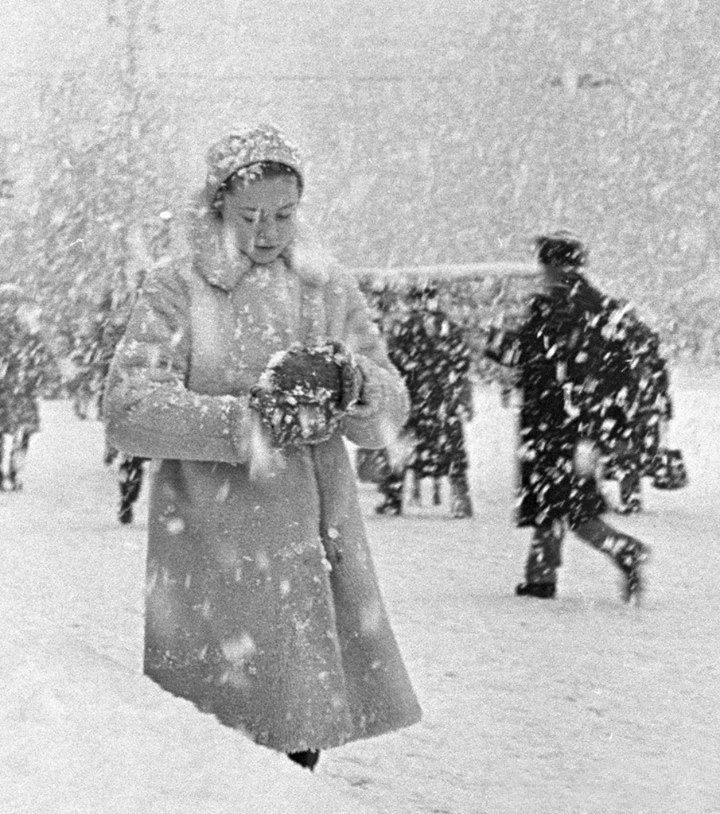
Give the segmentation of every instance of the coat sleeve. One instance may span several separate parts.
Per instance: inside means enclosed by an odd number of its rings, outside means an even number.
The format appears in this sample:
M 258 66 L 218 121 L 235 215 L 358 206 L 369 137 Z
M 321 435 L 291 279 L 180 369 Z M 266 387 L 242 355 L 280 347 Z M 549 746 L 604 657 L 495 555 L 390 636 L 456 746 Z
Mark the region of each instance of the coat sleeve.
M 175 269 L 164 269 L 149 278 L 131 313 L 126 331 L 114 354 L 107 379 L 103 410 L 107 434 L 111 443 L 126 453 L 147 458 L 210 461 L 239 463 L 248 461 L 249 407 L 233 396 L 218 396 L 195 393 L 187 387 L 192 339 L 189 320 L 190 298 L 188 285 Z
M 521 332 L 514 330 L 504 330 L 491 326 L 488 330 L 485 347 L 483 349 L 483 355 L 497 364 L 507 367 L 518 367 L 521 363 Z
M 388 358 L 386 347 L 377 327 L 371 319 L 368 307 L 354 279 L 347 277 L 347 308 L 344 332 L 344 340 L 355 354 L 365 380 L 359 401 L 345 416 L 343 430 L 349 441 L 363 448 L 382 448 L 394 443 L 408 416 L 409 402 L 405 387 L 397 370 Z
M 463 331 L 458 324 L 444 316 L 440 322 L 441 328 L 441 336 L 446 333 L 446 339 L 442 344 L 446 345 L 447 355 L 447 371 L 445 377 L 447 382 L 446 393 L 446 400 L 451 414 L 457 414 L 460 409 L 468 415 L 472 415 L 472 383 L 470 377 L 471 351 Z

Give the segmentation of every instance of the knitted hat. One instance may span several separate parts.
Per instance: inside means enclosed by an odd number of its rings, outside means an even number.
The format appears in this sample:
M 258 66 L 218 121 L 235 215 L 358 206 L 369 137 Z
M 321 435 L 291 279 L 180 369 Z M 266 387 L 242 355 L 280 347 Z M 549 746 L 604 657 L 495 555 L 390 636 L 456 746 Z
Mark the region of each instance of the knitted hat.
M 547 265 L 554 265 L 569 266 L 575 268 L 583 266 L 587 263 L 587 251 L 581 240 L 567 230 L 562 230 L 546 235 L 540 235 L 534 239 L 539 261 Z
M 303 183 L 303 173 L 301 157 L 296 147 L 286 139 L 283 133 L 270 124 L 262 124 L 252 129 L 235 129 L 210 147 L 206 155 L 207 171 L 205 186 L 206 203 L 215 208 L 221 200 L 224 187 L 229 178 L 243 168 L 263 162 L 275 162 L 286 166 L 296 173 L 301 191 Z

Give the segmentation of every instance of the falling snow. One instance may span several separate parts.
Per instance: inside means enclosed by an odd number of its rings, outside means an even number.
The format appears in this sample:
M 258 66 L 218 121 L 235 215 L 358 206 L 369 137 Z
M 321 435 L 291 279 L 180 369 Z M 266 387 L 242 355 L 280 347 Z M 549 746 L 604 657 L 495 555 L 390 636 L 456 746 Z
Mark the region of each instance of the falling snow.
M 720 449 L 705 440 L 720 433 L 720 379 L 715 371 L 674 370 L 678 417 L 675 438 L 687 454 L 691 484 L 680 492 L 645 491 L 646 511 L 622 522 L 653 545 L 647 597 L 639 610 L 622 605 L 615 577 L 597 555 L 568 539 L 558 598 L 551 604 L 511 596 L 522 567 L 528 535 L 512 527 L 514 409 L 504 409 L 495 387 L 477 392 L 478 416 L 471 426 L 471 479 L 477 512 L 472 520 L 452 521 L 428 499 L 401 519 L 373 518 L 374 489 L 363 486 L 361 502 L 388 610 L 426 715 L 419 725 L 390 736 L 359 742 L 327 753 L 311 778 L 141 678 L 146 497 L 133 527 L 119 527 L 114 520 L 116 485 L 112 474 L 101 467 L 102 433 L 99 424 L 78 421 L 63 402 L 43 405 L 43 431 L 33 439 L 24 492 L 0 496 L 0 525 L 15 532 L 0 539 L 5 575 L 0 601 L 6 655 L 0 668 L 6 729 L 0 764 L 0 806 L 5 811 L 159 811 L 237 811 L 237 788 L 263 812 L 285 812 L 290 799 L 298 812 L 376 811 L 409 814 L 434 808 L 451 814 L 537 812 L 685 812 L 717 810 L 720 768 L 715 747 L 720 726 L 714 690 L 720 678 L 716 653 L 720 607 L 714 579 L 720 567 L 716 538 L 720 520 Z M 250 641 L 226 642 L 228 655 L 242 659 L 253 650 Z M 204 777 L 202 788 L 186 779 Z
M 319 237 L 349 268 L 528 260 L 532 236 L 551 225 L 572 225 L 591 245 L 590 271 L 602 289 L 636 302 L 677 362 L 675 440 L 687 455 L 691 484 L 679 492 L 644 491 L 645 511 L 622 524 L 652 544 L 648 594 L 639 610 L 623 607 L 607 563 L 569 538 L 555 602 L 520 601 L 510 593 L 521 572 L 528 536 L 511 525 L 516 409 L 491 386 L 477 392 L 476 418 L 469 428 L 474 519 L 452 522 L 427 496 L 401 519 L 374 517 L 374 487 L 365 484 L 360 499 L 389 614 L 426 715 L 419 726 L 327 752 L 313 776 L 159 689 L 141 675 L 147 494 L 132 526 L 116 525 L 116 477 L 102 466 L 103 438 L 97 421 L 78 421 L 63 401 L 44 403 L 40 433 L 32 437 L 23 492 L 0 493 L 2 744 L 0 748 L 0 810 L 11 812 L 257 812 L 496 814 L 632 814 L 720 812 L 719 622 L 720 379 L 709 363 L 720 359 L 715 125 L 720 95 L 720 18 L 714 4 L 692 0 L 492 2 L 415 0 L 382 4 L 370 0 L 190 1 L 21 0 L 8 5 L 0 31 L 0 171 L 12 177 L 14 199 L 0 199 L 3 272 L 38 297 L 55 365 L 44 371 L 49 389 L 64 383 L 79 415 L 92 419 L 108 360 L 145 270 L 168 267 L 185 248 L 176 225 L 197 180 L 205 144 L 235 120 L 280 119 L 309 155 L 307 235 Z M 115 71 L 126 9 L 143 9 L 137 83 Z M 226 681 L 241 683 L 255 643 L 243 637 L 225 642 Z M 266 551 L 230 568 L 236 582 L 270 572 Z M 170 579 L 185 580 L 150 568 L 147 590 L 159 604 Z M 322 550 L 313 538 L 278 555 L 285 559 Z M 171 354 L 181 355 L 190 337 L 181 329 L 168 337 Z M 166 388 L 168 412 L 182 403 L 179 379 Z M 266 340 L 281 349 L 284 338 L 262 314 Z M 167 511 L 167 532 L 182 535 L 184 521 Z M 171 375 L 173 359 L 156 356 L 147 361 Z M 222 406 L 223 434 L 231 433 L 230 400 Z M 371 633 L 378 616 L 366 607 L 363 630 Z M 214 497 L 220 505 L 230 497 L 223 485 Z

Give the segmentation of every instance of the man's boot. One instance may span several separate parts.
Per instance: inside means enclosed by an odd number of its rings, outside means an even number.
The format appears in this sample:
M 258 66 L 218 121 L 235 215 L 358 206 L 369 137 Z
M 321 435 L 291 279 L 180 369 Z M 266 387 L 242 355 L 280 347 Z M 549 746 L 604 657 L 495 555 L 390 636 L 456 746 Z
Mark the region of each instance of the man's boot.
M 593 518 L 575 528 L 575 533 L 586 542 L 612 559 L 623 574 L 622 596 L 625 602 L 638 602 L 644 589 L 644 583 L 642 569 L 650 554 L 648 546 L 630 535 L 618 531 L 600 519 Z
M 379 490 L 383 497 L 382 502 L 375 507 L 375 512 L 380 515 L 395 516 L 399 516 L 402 511 L 402 496 L 404 481 L 404 473 L 399 473 L 392 471 L 379 486 Z
M 551 599 L 555 597 L 556 593 L 557 569 L 561 566 L 561 547 L 564 534 L 564 527 L 562 522 L 558 521 L 540 526 L 534 529 L 525 569 L 525 580 L 516 586 L 515 593 L 519 596 L 528 596 L 545 599 Z
M 455 518 L 468 518 L 472 516 L 472 505 L 466 475 L 450 476 L 451 504 L 451 515 Z

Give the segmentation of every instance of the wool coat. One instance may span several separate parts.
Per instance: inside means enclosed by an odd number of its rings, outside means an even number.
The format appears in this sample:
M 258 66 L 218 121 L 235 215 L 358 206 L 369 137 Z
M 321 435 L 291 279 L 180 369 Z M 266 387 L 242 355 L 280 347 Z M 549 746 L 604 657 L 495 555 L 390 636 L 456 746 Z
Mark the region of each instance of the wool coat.
M 459 326 L 442 311 L 417 307 L 392 325 L 388 333 L 388 350 L 390 358 L 401 374 L 408 389 L 411 405 L 410 415 L 406 427 L 416 440 L 411 466 L 419 477 L 457 476 L 466 473 L 468 466 L 463 430 L 463 416 L 472 412 L 472 391 L 469 377 L 470 349 Z
M 145 635 L 145 672 L 156 682 L 266 746 L 285 752 L 327 748 L 410 725 L 420 719 L 420 710 L 390 626 L 368 548 L 352 470 L 343 437 L 363 447 L 382 447 L 407 416 L 407 396 L 353 278 L 341 270 L 281 257 L 268 266 L 253 266 L 248 260 L 160 269 L 148 276 L 112 362 L 105 393 L 104 412 L 109 440 L 126 453 L 156 460 L 150 496 Z M 347 413 L 339 430 L 326 442 L 283 452 L 284 466 L 272 476 L 252 478 L 249 393 L 273 355 L 297 341 L 310 346 L 327 339 L 345 342 L 355 354 L 365 379 L 361 402 Z
M 543 526 L 557 520 L 566 520 L 572 529 L 605 511 L 606 505 L 594 473 L 578 466 L 578 454 L 585 445 L 592 446 L 598 455 L 612 456 L 618 448 L 626 449 L 633 434 L 630 418 L 633 396 L 637 389 L 631 348 L 627 339 L 628 321 L 623 305 L 595 289 L 581 274 L 574 272 L 565 287 L 537 295 L 530 301 L 527 317 L 517 331 L 491 332 L 485 353 L 493 360 L 517 369 L 522 401 L 520 413 L 519 480 L 517 520 L 519 526 Z

